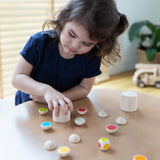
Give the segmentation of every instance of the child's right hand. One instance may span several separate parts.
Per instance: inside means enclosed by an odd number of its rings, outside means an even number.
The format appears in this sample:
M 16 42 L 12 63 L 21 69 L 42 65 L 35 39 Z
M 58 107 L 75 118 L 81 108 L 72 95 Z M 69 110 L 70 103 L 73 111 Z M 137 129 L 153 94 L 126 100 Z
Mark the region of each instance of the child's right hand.
M 64 111 L 65 115 L 69 114 L 68 113 L 68 108 L 72 113 L 73 109 L 73 105 L 71 100 L 63 95 L 63 94 L 57 91 L 52 88 L 48 88 L 50 89 L 45 90 L 44 94 L 44 98 L 46 102 L 48 105 L 49 110 L 53 110 L 54 108 L 55 112 L 55 115 L 58 116 L 59 116 L 59 105 L 61 105 Z
M 73 111 L 73 105 L 70 99 L 65 96 L 61 93 L 56 90 L 47 84 L 42 83 L 35 80 L 30 77 L 30 75 L 33 69 L 33 66 L 27 61 L 22 56 L 15 70 L 14 74 L 12 78 L 12 83 L 14 87 L 26 93 L 30 94 L 30 98 L 34 100 L 35 101 L 46 103 L 48 104 L 49 111 L 55 109 L 57 117 L 59 114 L 59 106 L 60 104 L 63 108 L 65 114 L 69 113 L 68 112 L 68 108 L 71 111 Z

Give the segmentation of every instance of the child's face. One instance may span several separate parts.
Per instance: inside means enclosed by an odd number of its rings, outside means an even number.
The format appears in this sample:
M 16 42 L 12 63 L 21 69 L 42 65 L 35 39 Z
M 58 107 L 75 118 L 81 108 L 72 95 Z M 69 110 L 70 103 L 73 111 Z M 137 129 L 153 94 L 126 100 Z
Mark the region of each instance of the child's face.
M 79 55 L 84 54 L 90 51 L 97 43 L 97 41 L 94 41 L 90 39 L 88 33 L 84 27 L 73 21 L 69 22 L 67 22 L 62 30 L 61 34 L 60 35 L 60 54 L 65 56 L 68 55 L 68 57 L 73 57 L 78 54 Z

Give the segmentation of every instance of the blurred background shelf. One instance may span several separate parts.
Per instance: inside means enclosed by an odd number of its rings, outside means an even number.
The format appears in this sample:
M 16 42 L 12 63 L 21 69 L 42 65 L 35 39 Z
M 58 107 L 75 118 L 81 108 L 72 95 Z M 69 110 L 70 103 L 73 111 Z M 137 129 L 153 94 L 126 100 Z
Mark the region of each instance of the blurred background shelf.
M 126 72 L 119 74 L 111 76 L 110 77 L 108 80 L 97 84 L 94 84 L 93 89 L 118 89 L 134 91 L 148 94 L 160 97 L 160 89 L 158 89 L 154 87 L 149 86 L 142 88 L 140 88 L 133 84 L 132 79 L 134 72 L 135 71 L 129 71 L 127 72 Z

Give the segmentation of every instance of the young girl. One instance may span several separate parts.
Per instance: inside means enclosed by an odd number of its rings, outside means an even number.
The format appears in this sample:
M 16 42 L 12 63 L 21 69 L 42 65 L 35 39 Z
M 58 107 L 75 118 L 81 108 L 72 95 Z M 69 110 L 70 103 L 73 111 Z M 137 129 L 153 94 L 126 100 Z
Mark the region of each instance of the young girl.
M 105 60 L 107 64 L 111 64 L 120 58 L 119 52 L 120 50 L 116 40 L 119 35 L 124 32 L 128 25 L 127 17 L 123 14 L 119 13 L 113 0 L 71 0 L 65 8 L 61 11 L 56 20 L 47 20 L 44 26 L 50 26 L 54 29 L 37 33 L 31 37 L 21 52 L 21 58 L 15 70 L 12 80 L 12 85 L 18 89 L 15 100 L 16 105 L 22 103 L 31 99 L 40 102 L 47 103 L 50 110 L 56 110 L 56 116 L 58 116 L 58 107 L 60 104 L 63 108 L 66 115 L 69 109 L 71 112 L 73 109 L 72 101 L 85 97 L 90 91 L 93 85 L 94 77 L 101 74 L 100 67 L 101 60 Z

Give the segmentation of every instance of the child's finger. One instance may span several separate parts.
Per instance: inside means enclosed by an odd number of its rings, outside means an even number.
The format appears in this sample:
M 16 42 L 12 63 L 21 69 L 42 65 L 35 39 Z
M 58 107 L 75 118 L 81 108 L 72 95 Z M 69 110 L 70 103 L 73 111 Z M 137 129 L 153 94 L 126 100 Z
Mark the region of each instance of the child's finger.
M 64 111 L 64 114 L 67 115 L 68 113 L 68 105 L 66 105 L 65 101 L 63 99 L 59 99 L 58 101 L 59 103 L 62 107 Z
M 44 98 L 45 100 L 48 105 L 49 110 L 53 110 L 53 106 L 52 102 L 49 97 L 50 96 L 45 96 Z
M 72 112 L 73 110 L 73 106 L 72 102 L 69 98 L 65 97 L 64 99 L 65 101 L 68 105 L 69 110 Z
M 55 99 L 53 102 L 53 103 L 55 114 L 56 117 L 60 116 L 59 115 L 59 108 L 58 103 Z
M 53 105 L 51 101 L 47 102 L 49 110 L 53 110 Z

